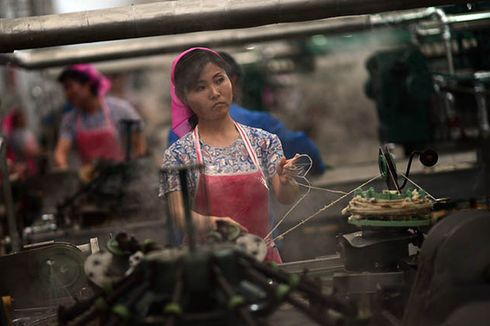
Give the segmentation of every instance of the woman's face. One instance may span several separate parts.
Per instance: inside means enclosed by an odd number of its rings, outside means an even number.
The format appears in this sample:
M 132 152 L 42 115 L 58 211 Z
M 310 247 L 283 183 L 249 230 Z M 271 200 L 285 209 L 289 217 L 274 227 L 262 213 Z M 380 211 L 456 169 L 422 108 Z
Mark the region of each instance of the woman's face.
M 91 97 L 91 92 L 89 83 L 83 84 L 79 82 L 72 79 L 68 79 L 63 82 L 63 87 L 65 95 L 68 101 L 73 105 L 78 108 L 83 108 L 84 104 L 87 99 Z
M 188 90 L 185 94 L 187 104 L 198 117 L 199 121 L 220 119 L 226 116 L 232 101 L 232 85 L 224 69 L 213 63 L 207 63 L 201 73 L 198 81 L 192 89 Z

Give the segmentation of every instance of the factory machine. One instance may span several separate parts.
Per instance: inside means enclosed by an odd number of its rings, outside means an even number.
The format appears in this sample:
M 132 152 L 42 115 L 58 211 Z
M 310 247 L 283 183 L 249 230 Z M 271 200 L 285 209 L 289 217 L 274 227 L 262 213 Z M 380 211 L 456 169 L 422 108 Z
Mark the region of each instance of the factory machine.
M 471 321 L 471 325 L 484 325 L 488 321 L 490 308 L 489 286 L 490 246 L 487 235 L 490 230 L 490 218 L 488 211 L 466 210 L 451 212 L 447 216 L 435 218 L 434 210 L 447 205 L 447 201 L 434 198 L 418 186 L 408 187 L 411 159 L 405 173 L 398 173 L 392 156 L 385 146 L 379 149 L 380 174 L 387 186 L 383 189 L 357 189 L 343 211 L 349 223 L 357 227 L 359 231 L 338 235 L 339 255 L 277 265 L 263 262 L 266 250 L 265 240 L 226 224 L 219 225 L 217 230 L 209 233 L 203 244 L 198 244 L 190 216 L 189 196 L 185 199 L 187 245 L 181 247 L 165 248 L 152 241 L 140 241 L 127 233 L 120 233 L 107 241 L 105 250 L 99 251 L 93 242 L 89 251 L 68 244 L 54 243 L 25 248 L 19 253 L 0 257 L 0 268 L 11 271 L 2 278 L 0 289 L 3 297 L 3 318 L 19 325 L 40 325 L 44 324 L 83 325 L 93 322 L 105 325 L 204 325 L 255 324 L 386 325 L 462 325 Z M 413 154 L 426 166 L 435 165 L 438 155 L 431 150 Z M 183 181 L 188 168 L 180 169 Z M 22 286 L 17 282 L 22 275 Z
M 412 154 L 405 174 L 400 174 L 388 149 L 383 146 L 378 153 L 380 175 L 384 182 L 382 187 L 357 189 L 343 212 L 350 229 L 337 235 L 337 255 L 276 265 L 263 262 L 265 247 L 263 240 L 226 225 L 220 225 L 217 231 L 209 234 L 204 245 L 196 245 L 192 223 L 187 219 L 187 246 L 167 248 L 158 243 L 163 233 L 159 229 L 149 242 L 132 236 L 132 230 L 77 246 L 59 240 L 65 237 L 73 239 L 82 232 L 74 226 L 90 223 L 91 217 L 113 211 L 119 205 L 105 206 L 99 199 L 110 197 L 112 203 L 130 203 L 137 192 L 104 192 L 102 185 L 109 187 L 114 182 L 126 185 L 133 163 L 111 166 L 99 162 L 92 180 L 84 186 L 66 194 L 40 222 L 22 235 L 34 245 L 19 246 L 19 239 L 12 239 L 13 253 L 0 257 L 0 325 L 85 325 L 91 323 L 106 325 L 199 325 L 257 324 L 286 325 L 310 324 L 331 325 L 487 325 L 490 318 L 490 240 L 490 214 L 487 210 L 465 209 L 449 211 L 450 203 L 435 198 L 409 181 L 411 160 L 417 155 L 426 166 L 435 165 L 438 156 L 432 151 L 412 153 L 413 145 L 430 142 L 433 137 L 426 112 L 427 100 L 434 91 L 443 103 L 444 118 L 435 139 L 451 140 L 468 137 L 481 141 L 479 155 L 481 162 L 488 163 L 488 121 L 486 103 L 488 73 L 482 72 L 463 77 L 454 75 L 453 66 L 449 74 L 430 74 L 419 52 L 409 48 L 402 57 L 397 53 L 380 53 L 366 65 L 373 82 L 365 86 L 368 95 L 377 101 L 381 121 L 395 128 L 379 130 L 383 140 L 402 143 L 406 152 Z M 465 93 L 475 109 L 464 116 L 453 109 L 459 104 L 453 94 Z M 397 122 L 401 113 L 423 116 L 404 126 L 386 123 L 393 117 Z M 394 102 L 402 109 L 396 117 L 385 104 Z M 394 92 L 371 87 L 381 84 L 401 87 Z M 479 34 L 479 46 L 487 44 L 488 32 Z M 488 169 L 485 169 L 483 184 L 489 184 Z M 446 209 L 446 215 L 435 214 L 441 207 Z M 465 125 L 479 125 L 476 133 Z M 460 184 L 453 184 L 447 193 L 453 192 Z M 7 204 L 7 216 L 12 217 L 11 207 Z M 110 233 L 112 229 L 101 229 L 100 233 Z M 40 242 L 54 237 L 59 241 Z M 403 110 L 407 104 L 414 111 Z M 490 69 L 484 63 L 479 69 Z M 441 21 L 443 30 L 448 24 Z M 4 191 L 9 185 L 3 182 Z
M 13 248 L 12 240 L 18 244 L 14 250 L 19 250 L 19 243 L 32 244 L 53 240 L 82 243 L 91 237 L 99 237 L 103 244 L 108 240 L 108 236 L 121 230 L 120 226 L 124 224 L 127 231 L 142 237 L 154 237 L 163 243 L 166 239 L 166 222 L 164 218 L 164 204 L 158 197 L 158 171 L 150 157 L 128 159 L 117 163 L 101 160 L 96 161 L 89 173 L 81 173 L 85 171 L 56 171 L 31 177 L 12 185 L 11 196 L 4 201 L 6 209 L 1 215 L 11 214 L 18 217 L 8 224 L 16 225 L 9 232 L 10 238 L 6 244 L 7 252 Z M 27 221 L 26 216 L 34 216 Z M 131 151 L 129 146 L 127 153 Z

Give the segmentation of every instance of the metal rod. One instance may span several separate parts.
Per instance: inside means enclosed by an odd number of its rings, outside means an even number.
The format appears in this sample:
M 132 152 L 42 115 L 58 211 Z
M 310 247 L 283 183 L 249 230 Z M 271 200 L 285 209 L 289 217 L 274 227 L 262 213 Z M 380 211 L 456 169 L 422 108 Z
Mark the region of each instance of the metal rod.
M 115 288 L 104 300 L 107 305 L 110 306 L 113 304 L 130 290 L 131 290 L 141 282 L 141 274 L 134 272 L 132 274 L 115 284 Z M 70 308 L 71 311 L 65 319 L 60 321 L 70 325 L 70 319 L 76 318 L 73 324 L 79 326 L 86 325 L 92 320 L 97 317 L 97 315 L 101 313 L 100 309 L 96 308 L 95 302 L 97 298 L 102 298 L 104 297 L 100 294 L 94 296 L 93 301 L 92 300 L 93 305 L 87 310 L 83 314 L 79 315 L 74 314 L 76 307 Z
M 0 137 L 0 167 L 2 179 L 2 184 L 4 200 L 7 216 L 9 234 L 12 246 L 12 252 L 18 252 L 21 248 L 21 239 L 19 235 L 17 221 L 14 212 L 14 204 L 9 176 L 6 153 L 6 142 L 4 137 Z
M 230 299 L 236 294 L 232 286 L 231 286 L 223 275 L 218 266 L 214 265 L 212 267 L 216 280 L 218 284 L 229 299 Z M 251 315 L 247 310 L 242 307 L 236 307 L 236 311 L 241 318 L 242 318 L 246 325 L 252 326 L 257 324 L 253 319 Z
M 242 265 L 246 274 L 254 283 L 259 285 L 272 297 L 276 296 L 277 290 L 277 286 L 269 283 L 267 278 L 258 271 L 253 269 L 252 267 L 245 264 Z M 289 292 L 284 295 L 284 299 L 306 315 L 311 319 L 316 322 L 320 325 L 328 325 L 324 317 L 324 316 L 319 315 L 302 302 L 291 296 Z
M 140 121 L 136 120 L 128 119 L 124 119 L 119 122 L 124 126 L 125 134 L 125 161 L 127 162 L 131 160 L 132 152 L 132 131 L 133 125 L 137 124 Z
M 331 308 L 349 316 L 355 316 L 357 312 L 355 307 L 344 301 L 339 298 L 322 294 L 321 290 L 317 287 L 303 280 L 297 285 L 297 289 L 305 293 L 309 296 L 318 301 L 323 303 Z M 288 273 L 280 270 L 274 270 L 264 265 L 259 263 L 252 258 L 246 255 L 242 255 L 243 260 L 241 260 L 242 266 L 246 265 L 245 261 L 259 271 L 267 276 L 284 283 L 288 283 L 290 277 Z
M 176 276 L 176 282 L 172 296 L 172 303 L 175 304 L 180 304 L 181 298 L 182 300 L 184 282 L 183 279 L 184 275 L 183 274 L 183 269 L 182 262 L 180 261 L 177 267 Z M 172 315 L 170 315 L 166 321 L 165 326 L 171 326 L 175 325 L 176 317 L 173 313 Z
M 448 72 L 453 75 L 454 72 L 454 64 L 452 52 L 452 44 L 451 39 L 452 41 L 451 30 L 449 24 L 447 15 L 445 13 L 442 9 L 436 9 L 435 16 L 440 20 L 442 31 L 442 37 L 444 41 L 445 48 L 446 54 L 446 58 L 448 66 Z
M 425 21 L 421 23 L 416 27 L 415 32 L 418 36 L 431 36 L 444 34 L 449 26 L 451 31 L 467 31 L 472 30 L 485 29 L 490 26 L 490 12 L 488 11 L 468 14 L 446 15 L 445 24 L 441 25 L 441 21 Z
M 326 320 L 324 316 L 324 315 L 319 314 L 315 311 L 314 311 L 310 308 L 304 303 L 288 294 L 286 297 L 286 301 L 305 314 L 311 319 L 316 322 L 320 325 L 330 325 Z
M 181 185 L 183 200 L 185 219 L 185 225 L 186 231 L 188 238 L 188 243 L 190 252 L 194 252 L 196 247 L 196 239 L 193 221 L 192 220 L 190 201 L 190 196 L 187 183 L 187 177 L 188 169 L 179 169 L 179 178 Z
M 471 13 L 451 15 L 446 15 L 446 23 L 450 25 L 453 29 L 457 30 L 464 29 L 470 29 L 474 26 L 479 27 L 483 27 L 487 26 L 490 22 L 490 11 L 483 11 L 481 12 Z M 428 22 L 421 23 L 417 32 L 420 32 L 420 34 L 424 34 L 424 30 L 425 31 L 436 29 L 440 32 L 439 28 L 440 26 L 439 22 L 432 21 L 432 22 L 426 21 Z M 429 31 L 427 35 L 432 35 Z
M 12 54 L 0 54 L 0 65 L 11 64 L 27 69 L 36 69 L 68 65 L 74 63 L 97 62 L 118 59 L 124 59 L 177 52 L 195 45 L 210 47 L 217 47 L 237 45 L 258 42 L 272 41 L 279 39 L 299 37 L 325 33 L 347 33 L 370 28 L 369 15 L 335 18 L 312 22 L 305 22 L 300 25 L 296 23 L 290 23 L 248 28 L 244 29 L 193 33 L 185 34 L 185 37 L 179 36 L 166 36 L 120 41 L 113 42 L 96 46 L 90 46 L 75 48 L 54 48 L 45 50 L 29 51 L 17 51 Z
M 334 18 L 298 23 L 286 23 L 242 29 L 189 33 L 183 36 L 163 36 L 111 42 L 106 44 L 73 48 L 55 48 L 32 51 L 17 51 L 12 54 L 0 54 L 0 64 L 12 64 L 25 69 L 37 69 L 61 66 L 77 63 L 96 62 L 119 59 L 126 59 L 168 53 L 174 53 L 195 45 L 211 47 L 229 46 L 257 42 L 262 42 L 295 37 L 305 37 L 317 34 L 331 34 L 348 33 L 390 26 L 397 26 L 414 23 L 434 16 L 436 8 L 428 8 L 400 12 L 369 15 L 362 15 Z M 478 15 L 448 15 L 448 22 L 454 30 L 469 28 L 475 24 L 490 24 L 490 13 L 484 12 Z M 435 29 L 438 34 L 440 29 L 431 22 L 421 22 L 421 28 L 417 28 L 417 34 L 422 35 Z M 464 24 L 464 19 L 468 19 L 469 24 Z
M 146 281 L 141 286 L 129 294 L 129 298 L 127 298 L 125 302 L 123 302 L 126 307 L 131 311 L 131 308 L 134 308 L 134 306 L 143 295 L 147 292 L 149 285 Z M 119 325 L 124 323 L 124 320 L 119 315 L 111 314 L 108 321 L 105 324 L 108 326 L 114 326 Z
M 252 0 L 240 1 L 190 0 L 188 1 L 169 1 L 81 12 L 10 19 L 0 19 L 0 52 L 11 52 L 15 50 L 36 48 L 59 45 L 74 44 L 149 36 L 166 35 L 201 31 L 251 27 L 284 22 L 295 22 L 342 16 L 383 12 L 466 2 L 461 0 L 401 0 L 397 1 L 375 0 L 325 0 L 319 1 L 297 0 Z
M 474 87 L 476 101 L 477 103 L 477 113 L 480 135 L 483 139 L 489 136 L 490 127 L 488 117 L 488 111 L 486 99 L 486 89 L 484 83 L 480 82 L 477 82 Z

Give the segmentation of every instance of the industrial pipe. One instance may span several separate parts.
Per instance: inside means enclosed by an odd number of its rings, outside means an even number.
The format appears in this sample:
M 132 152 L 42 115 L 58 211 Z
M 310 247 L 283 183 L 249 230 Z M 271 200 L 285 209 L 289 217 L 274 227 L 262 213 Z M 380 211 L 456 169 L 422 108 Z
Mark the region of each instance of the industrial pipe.
M 442 32 L 442 37 L 444 41 L 445 50 L 446 54 L 446 58 L 448 66 L 448 71 L 450 74 L 454 74 L 454 64 L 452 52 L 452 43 L 451 30 L 449 24 L 448 17 L 442 9 L 436 9 L 435 15 L 439 20 L 441 24 Z
M 485 11 L 483 12 L 473 13 L 469 14 L 447 15 L 447 24 L 450 25 L 452 31 L 462 31 L 475 30 L 482 29 L 490 27 L 490 11 Z M 426 21 L 419 24 L 416 29 L 416 34 L 420 36 L 429 36 L 438 35 L 442 33 L 440 21 Z
M 454 64 L 452 52 L 452 41 L 451 30 L 465 30 L 483 28 L 488 28 L 490 24 L 490 13 L 489 11 L 468 14 L 452 15 L 446 15 L 442 9 L 436 9 L 434 16 L 437 21 L 425 22 L 421 23 L 416 29 L 417 36 L 428 36 L 441 34 L 443 39 L 448 67 L 448 72 L 453 75 L 454 71 Z
M 32 51 L 17 51 L 12 54 L 0 54 L 0 64 L 10 63 L 25 69 L 38 69 L 65 65 L 74 63 L 93 62 L 118 59 L 123 59 L 177 52 L 194 45 L 213 47 L 229 46 L 247 43 L 268 41 L 293 37 L 302 37 L 324 33 L 347 33 L 370 28 L 370 15 L 364 15 L 329 19 L 318 21 L 299 23 L 287 23 L 242 29 L 193 33 L 185 34 L 185 37 L 175 36 L 164 36 L 112 42 L 95 46 L 89 46 L 74 48 L 56 48 Z
M 193 33 L 186 34 L 185 37 L 171 36 L 165 36 L 112 42 L 95 46 L 89 46 L 74 48 L 54 48 L 46 50 L 26 51 L 17 51 L 13 54 L 0 54 L 0 64 L 10 63 L 25 69 L 38 69 L 78 63 L 131 58 L 168 53 L 173 53 L 195 45 L 214 47 L 227 46 L 295 37 L 303 37 L 318 34 L 327 34 L 348 33 L 382 27 L 408 24 L 434 17 L 437 10 L 434 6 L 430 8 L 372 15 L 364 15 L 334 18 L 300 23 L 284 23 L 244 29 Z M 462 21 L 457 16 L 446 16 L 455 21 Z
M 169 1 L 99 10 L 53 15 L 8 19 L 0 19 L 0 52 L 4 53 L 22 49 L 28 49 L 52 46 L 161 35 L 167 35 L 200 31 L 250 27 L 283 22 L 295 22 L 350 15 L 366 14 L 466 2 L 461 0 L 400 0 L 396 1 L 380 0 L 319 0 L 315 1 L 301 0 L 242 0 L 238 1 L 190 0 L 188 1 Z

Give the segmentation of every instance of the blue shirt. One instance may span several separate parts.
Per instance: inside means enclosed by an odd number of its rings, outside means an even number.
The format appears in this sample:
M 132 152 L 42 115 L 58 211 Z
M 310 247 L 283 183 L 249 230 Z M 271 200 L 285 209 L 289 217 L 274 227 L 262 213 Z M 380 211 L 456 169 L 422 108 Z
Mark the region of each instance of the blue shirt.
M 230 106 L 230 115 L 238 123 L 248 126 L 262 129 L 278 136 L 282 144 L 285 156 L 289 158 L 293 157 L 295 153 L 307 154 L 312 158 L 313 164 L 310 173 L 316 175 L 322 174 L 326 169 L 320 153 L 318 149 L 311 139 L 306 136 L 304 132 L 296 131 L 292 131 L 286 128 L 283 123 L 268 113 L 264 112 L 254 111 L 246 109 L 234 103 Z M 168 140 L 169 146 L 178 140 L 178 136 L 170 128 L 168 136 Z

